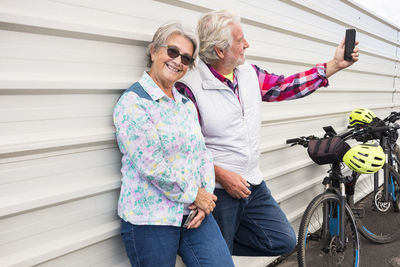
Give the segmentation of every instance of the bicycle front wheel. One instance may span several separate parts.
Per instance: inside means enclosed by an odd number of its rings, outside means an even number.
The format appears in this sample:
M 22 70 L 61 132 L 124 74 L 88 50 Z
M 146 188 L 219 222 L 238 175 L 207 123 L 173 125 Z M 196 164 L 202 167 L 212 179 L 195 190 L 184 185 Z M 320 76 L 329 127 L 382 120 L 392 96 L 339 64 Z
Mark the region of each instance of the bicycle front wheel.
M 385 198 L 385 193 L 383 185 L 384 181 L 384 171 L 382 170 L 373 175 L 360 176 L 355 184 L 354 195 L 354 205 L 352 209 L 357 221 L 359 232 L 367 239 L 373 242 L 380 243 L 388 243 L 400 237 L 400 214 L 398 208 L 400 188 L 399 183 L 400 179 L 399 174 L 393 167 L 389 166 L 388 185 L 388 198 Z
M 329 267 L 332 266 L 359 266 L 360 244 L 355 219 L 350 209 L 346 203 L 345 220 L 345 242 L 344 246 L 340 247 L 339 237 L 340 231 L 339 227 L 340 215 L 340 201 L 338 196 L 332 193 L 324 193 L 314 198 L 308 206 L 302 218 L 299 230 L 298 243 L 298 262 L 300 267 L 313 266 Z

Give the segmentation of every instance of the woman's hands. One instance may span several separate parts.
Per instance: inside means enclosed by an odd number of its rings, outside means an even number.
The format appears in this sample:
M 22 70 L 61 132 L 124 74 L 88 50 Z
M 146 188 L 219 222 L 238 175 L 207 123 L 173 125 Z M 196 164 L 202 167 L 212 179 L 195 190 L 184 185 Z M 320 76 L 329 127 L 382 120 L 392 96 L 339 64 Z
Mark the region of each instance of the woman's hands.
M 190 210 L 198 208 L 198 212 L 197 214 L 192 220 L 187 227 L 187 229 L 194 229 L 199 227 L 206 216 L 205 212 L 197 207 L 196 206 L 195 204 L 191 204 L 189 207 Z
M 217 197 L 213 194 L 208 192 L 203 188 L 199 188 L 196 198 L 194 202 L 194 203 L 198 208 L 202 210 L 208 215 L 212 212 L 216 205 L 215 202 L 217 199 Z
M 199 227 L 206 216 L 210 214 L 216 206 L 215 202 L 218 198 L 213 194 L 208 192 L 203 188 L 199 188 L 196 199 L 195 200 L 188 208 L 191 210 L 198 208 L 198 212 L 197 214 L 192 220 L 187 227 L 187 229 L 194 229 Z

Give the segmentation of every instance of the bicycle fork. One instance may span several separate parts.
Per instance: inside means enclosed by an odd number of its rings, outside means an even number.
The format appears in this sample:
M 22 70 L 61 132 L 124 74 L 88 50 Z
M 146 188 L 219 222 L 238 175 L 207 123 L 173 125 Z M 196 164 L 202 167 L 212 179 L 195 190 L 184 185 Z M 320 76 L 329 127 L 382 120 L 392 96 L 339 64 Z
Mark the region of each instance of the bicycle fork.
M 341 177 L 339 180 L 339 189 L 340 193 L 338 206 L 333 203 L 324 206 L 323 219 L 324 247 L 326 251 L 331 251 L 330 245 L 332 238 L 336 238 L 339 243 L 336 249 L 337 252 L 341 252 L 345 250 L 346 242 L 345 228 L 346 226 L 346 211 L 345 207 L 346 203 L 345 178 Z M 325 186 L 325 191 L 330 191 L 330 178 L 326 177 L 323 183 Z
M 389 149 L 385 148 L 384 150 L 386 155 L 387 155 L 383 169 L 384 178 L 382 186 L 383 186 L 382 191 L 383 192 L 382 199 L 381 201 L 385 203 L 389 201 L 390 197 L 394 197 L 393 183 L 393 179 L 390 174 L 389 171 L 389 163 L 393 164 L 391 152 L 390 153 Z M 374 196 L 376 196 L 379 190 L 379 172 L 375 172 L 377 173 L 374 173 Z
M 388 157 L 386 157 L 386 161 L 384 167 L 384 182 L 383 193 L 384 191 L 383 200 L 385 202 L 387 202 L 389 199 L 389 162 L 391 162 L 391 154 L 388 148 L 385 148 L 384 150 L 385 154 L 390 156 Z
M 340 210 L 339 215 L 340 213 L 339 224 L 340 229 L 339 234 L 339 241 L 340 247 L 339 247 L 341 251 L 344 251 L 345 246 L 346 242 L 345 238 L 346 216 L 345 212 L 346 212 L 345 208 L 346 202 L 345 182 L 345 178 L 341 177 L 339 183 L 340 181 Z

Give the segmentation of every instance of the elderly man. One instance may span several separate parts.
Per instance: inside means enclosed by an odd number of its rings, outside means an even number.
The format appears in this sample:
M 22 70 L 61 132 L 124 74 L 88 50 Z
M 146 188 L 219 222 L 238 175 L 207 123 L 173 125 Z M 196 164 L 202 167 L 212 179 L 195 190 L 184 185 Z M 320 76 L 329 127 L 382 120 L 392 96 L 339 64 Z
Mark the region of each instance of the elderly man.
M 206 143 L 213 155 L 217 186 L 214 193 L 218 198 L 213 214 L 219 226 L 232 254 L 242 256 L 270 256 L 286 254 L 292 251 L 296 244 L 296 236 L 285 215 L 272 196 L 263 179 L 259 166 L 259 147 L 261 123 L 261 101 L 279 101 L 300 98 L 310 94 L 320 87 L 328 86 L 328 78 L 336 72 L 349 66 L 358 60 L 358 48 L 354 49 L 351 62 L 344 60 L 344 41 L 339 45 L 332 60 L 323 64 L 318 64 L 312 69 L 287 77 L 272 74 L 254 65 L 245 62 L 244 50 L 250 46 L 244 36 L 238 15 L 230 11 L 223 10 L 210 12 L 200 18 L 197 29 L 200 41 L 199 63 L 196 69 L 188 73 L 176 86 L 179 90 L 190 98 L 196 105 Z

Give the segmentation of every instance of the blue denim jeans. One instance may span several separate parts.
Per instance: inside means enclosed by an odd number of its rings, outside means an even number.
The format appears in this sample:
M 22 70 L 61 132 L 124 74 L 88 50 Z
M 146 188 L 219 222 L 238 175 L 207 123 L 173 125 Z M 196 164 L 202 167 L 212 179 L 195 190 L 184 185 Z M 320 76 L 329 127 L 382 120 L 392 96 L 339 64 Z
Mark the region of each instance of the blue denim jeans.
M 231 254 L 239 256 L 275 256 L 289 253 L 295 248 L 296 242 L 296 235 L 285 215 L 271 194 L 264 181 L 260 184 L 250 186 L 251 195 L 247 198 L 241 199 L 232 198 L 224 189 L 215 189 L 214 193 L 218 198 L 213 214 L 220 228 Z
M 234 266 L 232 258 L 226 245 L 216 222 L 211 214 L 204 219 L 199 228 L 189 230 L 182 227 L 150 225 L 134 225 L 121 219 L 121 233 L 125 246 L 126 251 L 132 266 L 149 267 L 162 266 L 171 267 L 175 267 L 176 258 L 177 254 L 181 256 L 184 263 L 187 267 L 198 266 Z M 188 217 L 184 216 L 183 221 Z

